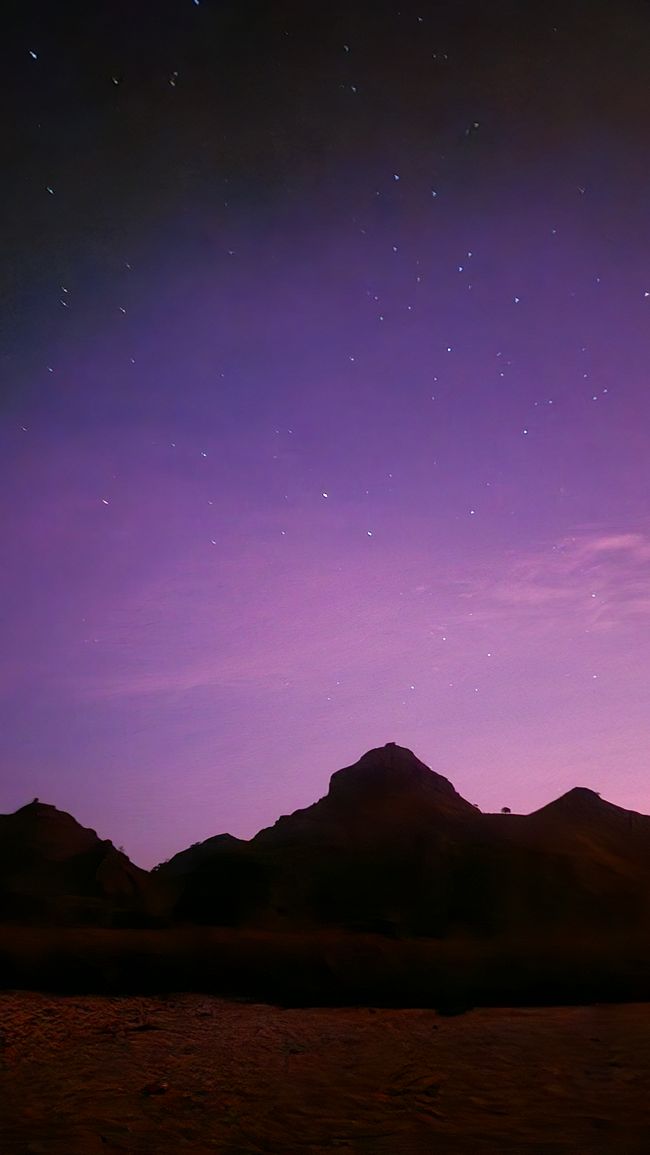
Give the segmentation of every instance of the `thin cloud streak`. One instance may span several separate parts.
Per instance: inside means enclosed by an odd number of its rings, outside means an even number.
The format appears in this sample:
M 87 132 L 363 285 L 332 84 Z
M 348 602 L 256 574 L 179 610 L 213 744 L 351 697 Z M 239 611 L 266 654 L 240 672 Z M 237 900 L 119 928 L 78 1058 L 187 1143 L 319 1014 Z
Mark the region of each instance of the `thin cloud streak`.
M 458 680 L 457 662 L 475 652 L 480 639 L 499 638 L 503 649 L 516 654 L 524 637 L 532 637 L 539 647 L 552 642 L 564 647 L 578 631 L 602 635 L 617 629 L 636 629 L 650 614 L 648 579 L 650 544 L 644 534 L 605 535 L 568 538 L 561 545 L 478 566 L 480 576 L 461 575 L 451 563 L 427 585 L 375 578 L 361 558 L 345 571 L 312 557 L 296 572 L 291 566 L 278 573 L 243 550 L 241 556 L 209 566 L 198 556 L 153 579 L 110 610 L 105 620 L 105 638 L 94 652 L 78 654 L 65 684 L 71 694 L 86 700 L 181 694 L 201 689 L 279 690 L 286 686 L 318 686 L 343 675 L 350 679 L 370 663 L 380 670 L 425 666 L 434 679 L 446 669 Z M 222 612 L 225 598 L 230 609 L 227 616 Z M 434 647 L 444 639 L 444 652 Z
M 646 595 L 650 585 L 650 538 L 641 533 L 613 535 L 583 535 L 566 538 L 562 542 L 511 560 L 503 577 L 493 572 L 475 585 L 467 596 L 472 599 L 475 616 L 487 623 L 503 619 L 505 613 L 523 629 L 527 627 L 557 630 L 558 626 L 602 631 L 635 626 L 640 616 L 650 616 L 650 599 Z

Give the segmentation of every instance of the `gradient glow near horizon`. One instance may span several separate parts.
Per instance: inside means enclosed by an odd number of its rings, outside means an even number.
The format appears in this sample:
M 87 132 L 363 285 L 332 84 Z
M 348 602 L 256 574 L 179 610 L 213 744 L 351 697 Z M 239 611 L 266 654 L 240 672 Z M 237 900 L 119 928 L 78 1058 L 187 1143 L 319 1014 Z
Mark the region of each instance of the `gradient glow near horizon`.
M 16 118 L 11 187 L 1 192 L 9 242 L 2 258 L 2 636 L 0 648 L 0 811 L 11 811 L 37 794 L 110 838 L 144 867 L 223 830 L 245 837 L 326 793 L 330 773 L 390 739 L 408 747 L 482 809 L 533 810 L 574 785 L 588 785 L 622 805 L 650 812 L 648 777 L 650 618 L 650 234 L 650 143 L 645 116 L 650 24 L 647 6 L 592 4 L 587 27 L 578 3 L 513 14 L 512 5 L 377 5 L 250 5 L 186 1 L 127 9 L 101 2 L 70 28 L 46 4 L 28 4 L 11 37 Z

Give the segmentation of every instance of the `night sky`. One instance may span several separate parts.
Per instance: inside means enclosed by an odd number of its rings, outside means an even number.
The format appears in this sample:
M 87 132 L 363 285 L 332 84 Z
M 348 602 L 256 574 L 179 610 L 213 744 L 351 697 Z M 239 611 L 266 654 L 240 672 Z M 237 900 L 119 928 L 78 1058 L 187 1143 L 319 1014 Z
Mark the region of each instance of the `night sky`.
M 0 522 L 0 811 L 11 811 L 36 796 L 70 812 L 147 867 L 195 841 L 226 830 L 243 837 L 325 794 L 330 773 L 388 740 L 408 747 L 483 809 L 533 810 L 574 785 L 587 785 L 622 805 L 650 812 L 648 768 L 650 625 L 650 5 L 639 0 L 319 3 L 308 0 L 97 0 L 59 4 L 23 0 L 2 10 L 3 176 L 0 186 Z

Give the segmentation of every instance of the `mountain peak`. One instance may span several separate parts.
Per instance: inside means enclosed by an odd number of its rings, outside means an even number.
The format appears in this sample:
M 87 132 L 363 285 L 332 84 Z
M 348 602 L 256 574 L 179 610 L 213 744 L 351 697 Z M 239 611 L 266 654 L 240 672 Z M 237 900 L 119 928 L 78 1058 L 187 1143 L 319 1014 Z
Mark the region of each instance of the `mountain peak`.
M 58 809 L 55 805 L 42 802 L 35 797 L 31 802 L 21 807 L 12 814 L 0 816 L 0 820 L 7 830 L 12 829 L 21 832 L 20 837 L 31 844 L 52 847 L 58 846 L 63 854 L 83 852 L 99 841 L 96 831 L 82 826 L 69 812 Z
M 474 813 L 474 808 L 459 795 L 448 779 L 432 770 L 409 749 L 390 742 L 383 746 L 369 750 L 354 764 L 335 772 L 331 777 L 327 799 L 335 804 L 348 804 L 408 795 L 425 797 L 429 800 L 434 798 L 448 809 L 456 809 Z
M 565 819 L 572 822 L 600 817 L 611 816 L 625 812 L 620 808 L 602 799 L 596 791 L 586 787 L 576 786 L 533 813 L 532 817 L 553 817 Z
M 449 781 L 426 766 L 411 750 L 390 742 L 383 746 L 369 750 L 355 763 L 332 774 L 327 795 L 308 807 L 280 817 L 273 826 L 262 830 L 250 841 L 254 846 L 307 841 L 318 842 L 350 838 L 353 830 L 356 838 L 385 837 L 387 831 L 400 832 L 400 837 L 414 822 L 418 828 L 441 818 L 476 817 L 476 809 L 460 796 Z
M 56 813 L 66 813 L 58 811 L 56 806 L 42 802 L 37 796 L 32 801 L 19 808 L 15 813 L 20 814 L 34 816 L 41 816 L 50 815 Z
M 569 798 L 578 801 L 578 800 L 583 802 L 600 800 L 600 794 L 590 788 L 581 786 L 575 786 L 569 790 L 566 794 L 560 797 Z

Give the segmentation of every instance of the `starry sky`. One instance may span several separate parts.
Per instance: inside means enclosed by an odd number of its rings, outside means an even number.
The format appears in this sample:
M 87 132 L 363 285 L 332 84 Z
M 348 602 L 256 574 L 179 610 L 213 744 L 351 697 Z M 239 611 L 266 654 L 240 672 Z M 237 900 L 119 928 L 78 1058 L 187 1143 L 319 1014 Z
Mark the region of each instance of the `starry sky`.
M 619 804 L 650 812 L 648 776 L 650 620 L 650 136 L 647 117 L 650 5 L 639 0 L 493 0 L 372 0 L 99 0 L 59 4 L 23 0 L 7 6 L 2 40 L 4 96 L 0 266 L 0 811 L 10 811 L 36 796 L 74 814 L 147 868 L 197 840 L 225 831 L 243 837 L 325 794 L 330 773 L 389 740 L 408 747 L 483 809 L 533 810 L 574 785 L 588 785 Z

